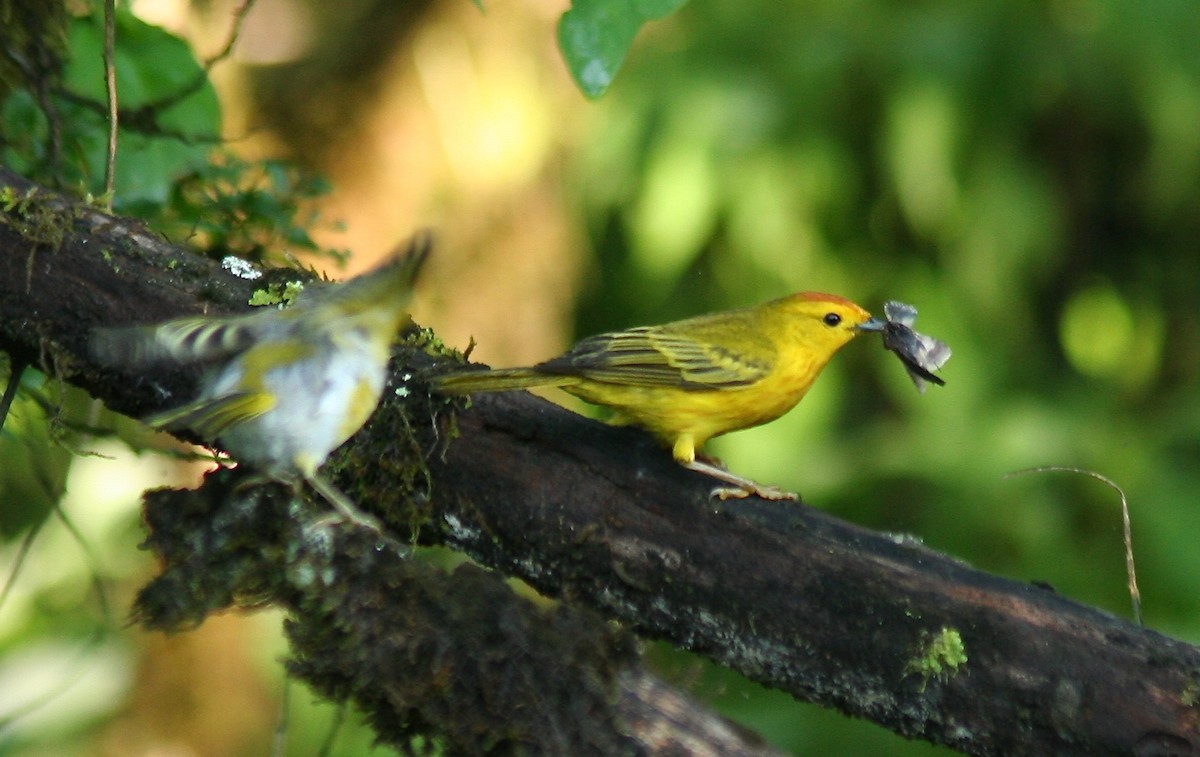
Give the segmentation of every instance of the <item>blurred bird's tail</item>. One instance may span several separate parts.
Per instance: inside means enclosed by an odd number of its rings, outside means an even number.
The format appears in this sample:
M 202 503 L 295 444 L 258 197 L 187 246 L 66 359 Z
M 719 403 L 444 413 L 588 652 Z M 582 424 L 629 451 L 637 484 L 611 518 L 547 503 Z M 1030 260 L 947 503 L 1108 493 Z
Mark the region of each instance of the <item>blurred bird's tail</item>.
M 386 305 L 388 309 L 403 309 L 411 298 L 413 287 L 433 247 L 434 237 L 430 230 L 421 230 L 401 246 L 384 262 L 373 269 L 354 278 L 316 293 L 312 301 L 313 307 L 321 307 L 334 302 L 337 309 L 351 316 L 355 311 L 376 308 Z M 298 303 L 307 307 L 303 295 Z

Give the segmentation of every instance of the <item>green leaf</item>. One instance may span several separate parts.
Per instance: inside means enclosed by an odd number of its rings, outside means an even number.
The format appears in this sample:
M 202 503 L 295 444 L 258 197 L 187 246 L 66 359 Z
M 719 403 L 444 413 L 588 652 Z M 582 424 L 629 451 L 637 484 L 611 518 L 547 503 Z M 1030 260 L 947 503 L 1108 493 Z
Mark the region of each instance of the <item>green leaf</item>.
M 182 98 L 205 74 L 186 42 L 161 28 L 144 23 L 127 10 L 118 7 L 115 20 L 115 63 L 119 108 L 126 114 L 147 106 L 157 106 L 137 123 L 122 122 L 118 138 L 115 204 L 127 210 L 140 206 L 161 207 L 168 201 L 172 183 L 179 176 L 204 165 L 212 142 L 219 135 L 220 115 L 216 94 L 208 80 Z M 73 93 L 100 105 L 106 103 L 102 16 L 96 15 L 75 19 L 70 29 L 71 58 L 64 72 L 64 83 Z M 94 111 L 77 106 L 69 114 L 77 124 L 87 124 L 89 128 L 80 128 L 73 151 L 80 156 L 90 192 L 101 192 L 107 148 L 107 119 Z
M 687 0 L 574 0 L 571 9 L 564 13 L 558 27 L 559 46 L 575 81 L 585 95 L 593 99 L 603 95 L 613 80 L 640 28 L 647 22 L 660 19 L 681 7 Z

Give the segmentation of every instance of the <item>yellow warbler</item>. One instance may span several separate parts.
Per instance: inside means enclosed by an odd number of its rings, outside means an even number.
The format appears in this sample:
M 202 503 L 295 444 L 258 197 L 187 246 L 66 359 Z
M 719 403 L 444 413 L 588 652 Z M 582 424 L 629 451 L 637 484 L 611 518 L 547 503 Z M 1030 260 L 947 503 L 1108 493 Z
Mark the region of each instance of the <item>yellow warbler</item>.
M 445 395 L 552 385 L 594 404 L 610 407 L 616 411 L 615 423 L 630 423 L 647 429 L 669 447 L 678 463 L 732 485 L 712 491 L 722 499 L 752 494 L 771 499 L 795 499 L 795 495 L 754 482 L 696 457 L 696 450 L 712 437 L 772 421 L 795 406 L 833 355 L 861 331 L 880 331 L 885 324 L 857 305 L 834 295 L 802 292 L 757 306 L 705 315 L 658 326 L 642 327 L 585 338 L 563 355 L 530 367 L 493 370 L 459 370 L 433 378 L 434 388 Z
M 409 320 L 406 310 L 413 282 L 432 245 L 430 236 L 422 232 L 384 264 L 343 284 L 308 284 L 292 306 L 281 310 L 272 308 L 244 316 L 183 318 L 154 326 L 97 330 L 92 339 L 92 352 L 104 365 L 136 367 L 159 363 L 206 364 L 196 400 L 146 419 L 150 425 L 170 430 L 189 429 L 270 478 L 294 483 L 298 475 L 345 515 L 375 527 L 373 520 L 357 511 L 347 497 L 317 473 L 329 455 L 361 427 L 375 409 L 383 389 L 391 345 L 398 329 Z

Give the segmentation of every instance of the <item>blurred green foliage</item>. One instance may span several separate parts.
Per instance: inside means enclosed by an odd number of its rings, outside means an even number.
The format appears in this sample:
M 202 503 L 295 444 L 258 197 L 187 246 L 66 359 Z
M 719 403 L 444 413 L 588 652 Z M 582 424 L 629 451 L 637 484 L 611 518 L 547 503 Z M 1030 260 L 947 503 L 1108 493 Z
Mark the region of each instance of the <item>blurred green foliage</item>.
M 139 19 L 122 7 L 115 13 L 115 33 L 122 43 L 114 49 L 116 83 L 123 124 L 118 136 L 118 152 L 138 156 L 139 160 L 116 162 L 114 207 L 121 212 L 138 214 L 166 204 L 176 175 L 205 165 L 208 153 L 219 137 L 220 115 L 216 93 L 185 41 Z M 98 10 L 95 16 L 62 20 L 66 57 L 59 66 L 43 60 L 53 80 L 42 80 L 44 91 L 30 81 L 5 82 L 7 92 L 0 109 L 6 127 L 0 145 L 0 158 L 9 168 L 30 176 L 56 177 L 67 186 L 99 196 L 103 194 L 108 141 L 103 22 Z M 8 53 L 49 56 L 48 50 L 27 49 Z M 33 74 L 28 70 L 10 72 L 10 76 Z
M 172 238 L 187 239 L 189 244 L 216 258 L 233 255 L 245 260 L 276 265 L 295 264 L 295 256 L 302 253 L 331 259 L 341 265 L 348 258 L 348 251 L 321 247 L 310 234 L 316 228 L 338 228 L 338 224 L 327 222 L 317 209 L 315 202 L 330 192 L 330 185 L 324 179 L 287 161 L 277 160 L 246 161 L 229 152 L 213 150 L 204 166 L 177 176 L 172 183 L 169 202 L 155 210 L 153 220 L 158 229 Z
M 344 262 L 347 252 L 320 247 L 309 233 L 316 227 L 335 226 L 319 215 L 314 204 L 331 190 L 326 181 L 286 160 L 247 161 L 221 146 L 219 102 L 206 71 L 184 40 L 159 27 L 145 23 L 124 7 L 116 8 L 114 66 L 119 108 L 119 124 L 113 202 L 115 212 L 144 218 L 160 232 L 217 258 L 231 255 L 276 265 L 294 263 L 293 253 L 309 253 Z M 0 131 L 0 163 L 24 175 L 95 197 L 103 195 L 108 146 L 107 96 L 105 86 L 103 18 L 98 7 L 91 16 L 58 18 L 65 41 L 63 49 L 8 50 L 14 57 L 63 55 L 63 59 L 46 65 L 47 70 L 0 69 L 9 80 L 0 83 L 0 117 L 8 127 Z M 23 76 L 44 73 L 44 91 Z

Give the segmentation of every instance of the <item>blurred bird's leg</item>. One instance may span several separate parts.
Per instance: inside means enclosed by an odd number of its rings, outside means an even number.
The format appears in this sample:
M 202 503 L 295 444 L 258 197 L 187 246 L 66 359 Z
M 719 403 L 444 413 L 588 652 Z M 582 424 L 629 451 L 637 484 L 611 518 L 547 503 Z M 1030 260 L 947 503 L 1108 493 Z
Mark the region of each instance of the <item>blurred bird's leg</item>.
M 332 506 L 339 512 L 344 519 L 382 534 L 382 526 L 376 518 L 362 511 L 343 493 L 332 483 L 316 472 L 304 474 L 305 481 Z
M 723 468 L 698 459 L 683 463 L 684 467 L 707 475 L 732 485 L 728 487 L 717 487 L 709 495 L 724 500 L 732 498 L 743 498 L 753 495 L 768 500 L 798 500 L 799 496 L 795 493 L 785 491 L 775 486 L 764 486 L 750 479 L 739 476 Z
M 235 488 L 234 492 L 268 483 L 280 483 L 298 492 L 302 483 L 306 483 L 333 507 L 338 512 L 338 516 L 328 516 L 335 520 L 342 519 L 370 529 L 382 534 L 382 526 L 376 518 L 362 511 L 343 493 L 333 484 L 315 472 L 295 474 L 295 472 L 269 471 L 251 469 Z

